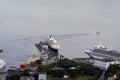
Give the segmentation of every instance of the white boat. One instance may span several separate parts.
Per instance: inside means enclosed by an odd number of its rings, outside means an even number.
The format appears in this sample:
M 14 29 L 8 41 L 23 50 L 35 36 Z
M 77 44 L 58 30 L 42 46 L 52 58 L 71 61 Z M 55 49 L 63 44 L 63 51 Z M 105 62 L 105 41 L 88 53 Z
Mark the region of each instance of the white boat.
M 26 62 L 27 65 L 31 63 L 32 62 L 36 62 L 34 61 L 40 60 L 40 55 L 33 54 Z
M 59 50 L 60 49 L 60 45 L 59 41 L 58 41 L 55 39 L 50 35 L 50 37 L 45 41 L 45 45 L 46 43 L 51 49 L 55 50 Z
M 40 60 L 40 55 L 33 54 L 25 63 L 20 64 L 20 67 L 26 67 L 30 65 L 30 64 L 35 62 L 39 60 Z
M 6 63 L 3 59 L 0 59 L 0 71 L 5 67 Z

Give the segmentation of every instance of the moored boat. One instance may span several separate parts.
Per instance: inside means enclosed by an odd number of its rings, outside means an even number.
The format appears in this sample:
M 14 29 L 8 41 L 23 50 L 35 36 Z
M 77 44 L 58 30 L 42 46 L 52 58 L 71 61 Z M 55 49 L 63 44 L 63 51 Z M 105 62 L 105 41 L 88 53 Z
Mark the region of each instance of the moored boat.
M 97 46 L 93 47 L 93 49 L 88 50 L 90 51 L 85 51 L 85 52 L 90 54 L 91 55 L 99 57 L 107 58 L 111 59 L 118 60 L 120 61 L 120 52 L 109 47 L 109 48 L 102 46 L 104 45 L 98 44 L 100 45 L 95 45 Z
M 5 67 L 6 63 L 3 59 L 0 59 L 0 70 L 1 72 L 4 67 Z

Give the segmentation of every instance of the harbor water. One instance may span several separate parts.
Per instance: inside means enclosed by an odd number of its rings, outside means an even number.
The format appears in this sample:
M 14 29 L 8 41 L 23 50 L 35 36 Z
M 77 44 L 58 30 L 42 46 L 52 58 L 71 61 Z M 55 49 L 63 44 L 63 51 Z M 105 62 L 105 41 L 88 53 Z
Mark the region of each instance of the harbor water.
M 119 32 L 120 26 L 120 0 L 0 0 L 0 46 L 4 51 L 0 54 L 0 58 L 4 59 L 5 60 L 7 64 L 6 65 L 7 67 L 14 66 L 18 67 L 19 65 L 20 64 L 25 62 L 28 58 L 34 54 L 34 53 L 39 54 L 39 50 L 35 47 L 35 43 L 37 43 L 44 40 L 50 36 L 48 35 L 52 35 L 57 39 L 58 39 L 61 44 L 61 49 L 60 47 L 59 53 L 66 57 L 71 59 L 73 58 L 88 57 L 88 55 L 84 53 L 84 50 L 87 49 L 91 48 L 95 45 L 99 43 L 100 43 L 106 46 L 112 46 L 115 50 L 120 50 L 120 44 L 119 46 L 120 40 L 120 30 Z M 96 32 L 100 32 L 100 34 L 96 36 Z

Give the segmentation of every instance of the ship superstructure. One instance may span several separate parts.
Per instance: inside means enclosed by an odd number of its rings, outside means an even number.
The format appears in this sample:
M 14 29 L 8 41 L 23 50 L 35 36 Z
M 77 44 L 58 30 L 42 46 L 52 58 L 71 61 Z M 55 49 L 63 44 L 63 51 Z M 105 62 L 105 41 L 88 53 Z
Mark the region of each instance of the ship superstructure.
M 6 63 L 3 59 L 0 59 L 0 70 L 1 72 L 4 67 L 5 67 Z
M 43 42 L 51 48 L 51 49 L 55 50 L 59 50 L 60 49 L 60 45 L 59 41 L 58 41 L 50 35 L 50 37 Z

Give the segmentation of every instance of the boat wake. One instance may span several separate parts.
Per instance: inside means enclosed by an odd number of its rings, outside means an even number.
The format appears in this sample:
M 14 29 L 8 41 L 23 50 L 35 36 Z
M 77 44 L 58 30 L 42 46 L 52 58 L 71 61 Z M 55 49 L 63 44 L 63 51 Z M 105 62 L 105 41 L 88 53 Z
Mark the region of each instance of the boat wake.
M 78 37 L 86 36 L 99 35 L 101 33 L 99 32 L 87 32 L 89 33 L 84 33 L 72 34 L 59 35 L 57 35 L 53 36 L 60 40 L 63 39 L 61 40 L 66 39 Z

